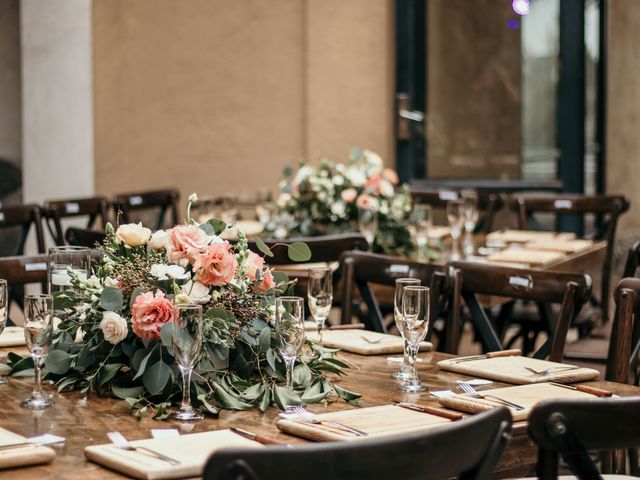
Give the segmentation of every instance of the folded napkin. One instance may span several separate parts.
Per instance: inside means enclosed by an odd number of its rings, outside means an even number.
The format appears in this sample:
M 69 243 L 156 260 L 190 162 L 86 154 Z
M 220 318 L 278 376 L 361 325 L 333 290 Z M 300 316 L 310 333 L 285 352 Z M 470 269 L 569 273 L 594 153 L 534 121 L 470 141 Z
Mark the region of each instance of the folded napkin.
M 249 238 L 257 236 L 264 231 L 264 225 L 260 222 L 253 220 L 238 220 L 232 227 L 226 230 L 221 234 L 221 238 L 228 240 L 233 240 L 237 239 L 237 231 L 240 230 Z
M 4 330 L 0 336 L 0 348 L 18 346 L 26 345 L 24 333 L 24 328 L 17 326 L 7 326 Z
M 306 335 L 309 340 L 329 348 L 335 348 L 349 352 L 364 355 L 374 355 L 402 353 L 404 346 L 402 338 L 398 336 L 385 334 L 364 330 L 327 330 L 322 332 L 322 340 L 315 331 L 307 331 Z M 428 351 L 432 349 L 432 344 L 428 342 L 422 342 L 420 346 L 420 351 Z
M 176 438 L 154 439 L 140 440 L 130 442 L 135 446 L 144 446 L 182 462 L 177 465 L 172 465 L 143 451 L 131 451 L 121 449 L 112 444 L 98 445 L 86 447 L 84 451 L 86 456 L 89 460 L 133 477 L 146 480 L 172 479 L 201 476 L 207 460 L 212 453 L 224 447 L 256 448 L 262 448 L 261 444 L 240 436 L 229 430 L 214 431 L 183 435 Z
M 598 378 L 599 374 L 598 370 L 567 364 L 554 362 L 516 355 L 518 356 L 504 356 L 465 361 L 463 357 L 447 359 L 437 363 L 441 369 L 476 377 L 484 378 L 514 384 L 524 384 L 548 382 L 569 383 L 592 380 Z M 554 369 L 545 375 L 541 375 L 531 372 L 527 368 L 540 372 L 550 368 Z
M 487 256 L 487 262 L 528 264 L 533 266 L 544 265 L 562 258 L 566 255 L 561 252 L 542 250 L 538 250 L 526 248 L 509 248 Z
M 331 420 L 365 432 L 367 436 L 357 436 L 333 425 L 324 423 L 318 424 L 311 424 L 298 419 L 280 419 L 276 424 L 281 431 L 314 441 L 342 441 L 385 436 L 421 430 L 450 423 L 449 419 L 427 413 L 411 410 L 393 405 L 385 405 L 373 407 L 361 408 L 321 414 L 317 415 L 318 420 Z
M 487 240 L 498 240 L 510 243 L 526 243 L 535 240 L 569 240 L 575 238 L 575 234 L 571 233 L 562 233 L 539 231 L 516 230 L 508 229 L 491 232 L 486 236 Z
M 55 451 L 47 447 L 33 444 L 12 448 L 2 449 L 2 445 L 9 445 L 19 443 L 28 442 L 27 438 L 4 429 L 0 428 L 0 469 L 19 467 L 47 463 L 52 462 L 56 455 Z
M 558 239 L 550 240 L 538 239 L 527 243 L 525 247 L 538 250 L 548 250 L 557 252 L 572 253 L 578 252 L 586 249 L 592 246 L 594 242 L 591 240 L 582 239 L 564 240 Z

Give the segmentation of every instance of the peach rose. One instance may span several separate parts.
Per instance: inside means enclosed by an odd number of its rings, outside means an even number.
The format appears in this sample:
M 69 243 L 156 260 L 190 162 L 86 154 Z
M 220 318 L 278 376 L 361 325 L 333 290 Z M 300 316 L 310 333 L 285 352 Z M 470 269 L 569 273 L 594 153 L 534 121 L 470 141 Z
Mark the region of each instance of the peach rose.
M 211 244 L 201 253 L 196 256 L 194 263 L 194 271 L 198 271 L 198 276 L 197 280 L 205 286 L 222 286 L 231 282 L 236 274 L 238 264 L 234 254 L 230 251 L 231 245 L 226 241 L 223 242 Z
M 264 258 L 259 255 L 255 253 L 250 251 L 247 258 L 246 264 L 247 266 L 246 275 L 252 282 L 256 282 L 256 271 L 262 271 L 264 264 Z
M 358 198 L 356 202 L 358 208 L 363 209 L 370 209 L 374 208 L 375 204 L 374 198 L 367 194 L 361 194 Z
M 272 274 L 271 270 L 266 270 L 261 277 L 261 282 L 253 287 L 253 290 L 256 292 L 263 293 L 275 287 L 275 281 Z
M 357 197 L 357 193 L 356 189 L 352 188 L 344 189 L 341 193 L 341 198 L 347 203 L 353 203 Z
M 163 325 L 174 320 L 176 315 L 175 307 L 169 299 L 167 299 L 162 291 L 158 290 L 155 294 L 152 292 L 146 292 L 137 296 L 131 308 L 131 323 L 132 329 L 137 336 L 143 339 L 151 340 L 160 338 L 160 331 Z
M 364 188 L 376 194 L 380 194 L 380 187 L 383 180 L 381 176 L 377 174 L 374 174 L 368 179 L 364 185 Z
M 169 237 L 166 243 L 166 248 L 169 261 L 178 264 L 181 260 L 185 259 L 192 263 L 196 255 L 205 249 L 209 240 L 207 234 L 195 225 L 183 225 L 172 228 L 169 232 Z
M 389 168 L 385 168 L 382 172 L 382 178 L 389 182 L 393 185 L 397 185 L 399 181 L 399 179 L 397 173 L 393 170 Z

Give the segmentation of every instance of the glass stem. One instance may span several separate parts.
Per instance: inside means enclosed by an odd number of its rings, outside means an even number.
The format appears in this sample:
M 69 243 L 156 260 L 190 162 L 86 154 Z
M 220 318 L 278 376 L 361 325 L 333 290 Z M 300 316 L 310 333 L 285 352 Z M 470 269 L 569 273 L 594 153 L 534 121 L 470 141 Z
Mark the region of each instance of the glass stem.
M 403 338 L 403 361 L 402 370 L 404 371 L 408 371 L 411 367 L 411 361 L 409 351 L 409 344 L 407 340 Z
M 293 389 L 293 370 L 295 362 L 295 357 L 288 357 L 284 359 L 286 367 L 286 382 L 287 388 L 292 389 Z
M 42 378 L 42 370 L 41 366 L 42 358 L 41 356 L 32 356 L 33 360 L 35 373 L 35 381 L 34 388 L 32 396 L 35 398 L 40 398 L 43 396 L 41 382 Z
M 418 377 L 417 368 L 417 364 L 416 359 L 418 351 L 418 347 L 414 347 L 414 345 L 409 345 L 409 351 L 410 349 L 409 358 L 409 365 L 411 370 L 410 373 L 410 377 L 409 384 L 416 384 L 419 382 Z
M 191 410 L 190 389 L 190 382 L 192 373 L 192 369 L 182 368 L 180 368 L 182 375 L 183 384 L 182 388 L 183 396 L 181 406 L 181 410 L 186 411 Z

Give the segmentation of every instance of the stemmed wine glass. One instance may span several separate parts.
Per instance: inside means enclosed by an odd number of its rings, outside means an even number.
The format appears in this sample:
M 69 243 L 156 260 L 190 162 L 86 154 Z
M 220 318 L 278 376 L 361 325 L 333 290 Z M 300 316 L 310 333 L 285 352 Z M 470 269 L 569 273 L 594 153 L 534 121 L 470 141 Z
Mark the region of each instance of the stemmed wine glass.
M 358 225 L 360 233 L 364 236 L 368 243 L 370 251 L 372 249 L 378 229 L 378 223 L 377 212 L 371 208 L 358 208 Z
M 407 380 L 410 376 L 410 364 L 408 342 L 404 335 L 403 322 L 402 301 L 404 289 L 408 286 L 417 286 L 421 283 L 419 279 L 411 278 L 397 278 L 395 284 L 396 285 L 394 299 L 394 317 L 395 323 L 403 339 L 403 363 L 399 370 L 392 374 L 392 378 L 399 380 Z
M 48 284 L 49 292 L 54 298 L 54 308 L 56 303 L 55 299 L 66 291 L 72 289 L 72 280 L 71 273 L 75 274 L 82 282 L 88 278 L 90 269 L 90 249 L 86 247 L 76 246 L 57 246 L 49 248 L 48 257 Z M 63 321 L 66 315 L 64 311 L 56 311 Z
M 459 242 L 465 217 L 464 216 L 464 202 L 460 200 L 454 200 L 447 203 L 446 211 L 453 241 L 451 260 L 456 261 L 461 259 L 460 252 Z
M 425 338 L 428 330 L 430 310 L 430 288 L 423 286 L 414 286 L 410 285 L 403 289 L 402 302 L 403 319 L 402 324 L 404 332 L 404 337 L 407 342 L 409 349 L 410 371 L 409 377 L 401 387 L 402 391 L 412 393 L 426 391 L 427 389 L 421 382 L 417 374 L 416 359 L 419 349 L 420 344 Z
M 191 376 L 200 354 L 203 336 L 202 325 L 203 312 L 201 305 L 188 304 L 184 305 L 176 305 L 176 318 L 171 324 L 171 333 L 173 349 L 173 353 L 182 376 L 183 384 L 182 389 L 183 395 L 180 410 L 174 414 L 174 418 L 184 421 L 200 420 L 204 418 L 202 414 L 194 410 L 191 405 L 190 390 Z
M 415 204 L 409 218 L 411 229 L 414 236 L 415 242 L 418 248 L 418 257 L 421 258 L 428 244 L 428 238 L 432 225 L 432 210 L 430 205 L 422 204 Z
M 474 245 L 472 235 L 478 221 L 479 214 L 478 207 L 478 193 L 474 190 L 465 189 L 461 192 L 461 196 L 464 206 L 464 226 L 465 234 L 463 244 L 463 251 L 466 258 L 474 254 Z
M 6 280 L 0 278 L 0 334 L 2 334 L 6 326 L 9 311 L 8 290 L 8 284 Z M 0 384 L 4 384 L 8 383 L 7 379 L 4 376 L 0 376 Z
M 25 328 L 24 328 L 26 344 L 33 361 L 35 373 L 35 385 L 31 397 L 21 402 L 22 408 L 35 409 L 42 409 L 55 405 L 54 399 L 43 394 L 41 385 L 42 367 L 52 341 L 53 321 L 53 297 L 48 294 L 25 295 L 24 309 L 25 317 Z
M 330 267 L 321 267 L 309 269 L 308 288 L 307 292 L 309 308 L 316 323 L 321 342 L 322 338 L 322 332 L 325 322 L 329 315 L 331 309 L 333 297 L 333 273 Z
M 293 369 L 297 357 L 304 340 L 304 306 L 302 297 L 288 296 L 284 296 L 276 299 L 275 329 L 279 339 L 279 351 L 285 363 L 286 369 L 286 384 L 289 389 L 293 389 Z

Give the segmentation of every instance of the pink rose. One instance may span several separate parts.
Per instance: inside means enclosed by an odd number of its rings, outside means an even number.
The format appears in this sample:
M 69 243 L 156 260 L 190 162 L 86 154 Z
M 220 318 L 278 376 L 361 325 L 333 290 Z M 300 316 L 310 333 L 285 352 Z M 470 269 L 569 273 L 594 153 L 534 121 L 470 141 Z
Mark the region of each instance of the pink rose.
M 382 178 L 394 185 L 398 185 L 399 179 L 397 173 L 393 170 L 388 168 L 385 168 L 382 172 Z
M 353 203 L 355 200 L 357 196 L 357 191 L 353 188 L 349 188 L 344 190 L 341 192 L 341 198 L 347 203 Z
M 132 329 L 137 336 L 143 339 L 151 340 L 160 338 L 160 331 L 163 325 L 174 320 L 176 315 L 175 307 L 171 301 L 165 297 L 163 291 L 157 290 L 154 297 L 153 292 L 149 292 L 143 293 L 137 296 L 131 308 L 131 321 Z
M 381 186 L 383 180 L 381 176 L 377 174 L 374 174 L 368 179 L 364 185 L 365 190 L 371 191 L 373 193 L 379 195 Z
M 222 286 L 231 282 L 236 274 L 238 264 L 234 254 L 230 251 L 231 245 L 226 241 L 223 242 L 211 244 L 201 253 L 196 256 L 194 263 L 194 271 L 198 271 L 198 281 L 206 286 Z
M 375 203 L 374 198 L 367 194 L 361 194 L 358 198 L 356 203 L 358 208 L 363 209 L 369 209 L 373 208 Z
M 193 264 L 194 257 L 206 247 L 209 239 L 206 233 L 202 230 L 194 225 L 183 225 L 172 228 L 169 232 L 169 238 L 166 246 L 169 262 L 178 263 L 182 260 L 186 259 Z
M 275 287 L 275 282 L 271 270 L 266 270 L 261 277 L 261 282 L 253 287 L 253 290 L 256 292 L 263 293 Z
M 247 266 L 248 264 L 246 275 L 252 282 L 256 282 L 256 272 L 259 271 L 261 272 L 264 266 L 264 258 L 257 254 L 253 252 L 249 252 L 247 259 Z

